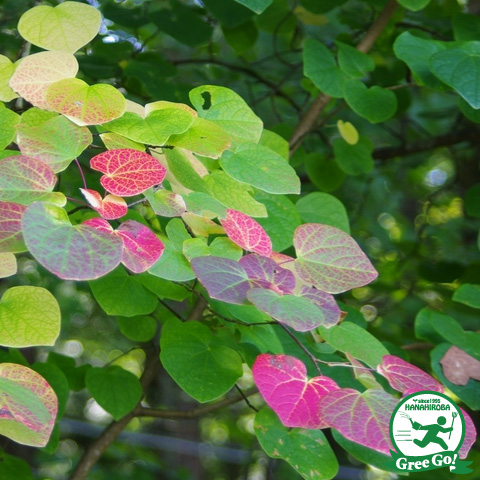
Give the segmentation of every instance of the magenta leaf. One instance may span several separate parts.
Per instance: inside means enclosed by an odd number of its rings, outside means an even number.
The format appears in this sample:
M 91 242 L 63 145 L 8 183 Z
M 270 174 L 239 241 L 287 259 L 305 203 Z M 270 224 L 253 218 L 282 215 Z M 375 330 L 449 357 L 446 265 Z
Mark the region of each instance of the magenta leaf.
M 466 458 L 472 446 L 476 442 L 477 432 L 475 426 L 470 416 L 460 407 L 459 407 L 464 417 L 465 423 L 465 435 L 464 440 L 461 447 L 459 451 L 459 455 L 462 459 Z
M 114 269 L 120 263 L 123 247 L 123 240 L 110 234 L 87 225 L 72 225 L 65 210 L 55 205 L 44 202 L 35 202 L 27 208 L 23 216 L 22 225 L 24 239 L 28 249 L 38 262 L 50 271 L 63 279 L 74 280 L 91 280 L 102 276 Z
M 320 309 L 324 315 L 324 320 L 323 325 L 328 328 L 338 323 L 341 317 L 341 312 L 334 298 L 331 294 L 312 288 L 306 286 L 302 286 L 300 292 L 300 296 L 306 298 Z
M 377 371 L 387 379 L 390 384 L 395 390 L 399 391 L 405 396 L 418 391 L 429 390 L 444 393 L 444 387 L 436 380 L 424 371 L 400 358 L 393 355 L 384 355 L 381 362 L 377 367 Z
M 124 244 L 124 248 L 121 261 L 128 269 L 135 273 L 141 273 L 149 269 L 161 256 L 165 248 L 163 242 L 147 227 L 140 223 L 133 220 L 128 220 L 122 223 L 115 233 L 123 238 Z
M 107 151 L 93 157 L 90 162 L 91 168 L 105 174 L 100 180 L 103 187 L 110 193 L 120 196 L 133 196 L 143 192 L 149 188 L 162 182 L 166 174 L 165 168 L 153 157 L 144 152 L 131 149 L 118 149 Z
M 327 225 L 317 224 L 304 224 L 297 228 L 294 235 L 294 244 L 298 257 L 295 264 L 298 275 L 306 282 L 323 291 L 334 294 L 339 293 L 368 284 L 374 280 L 378 274 L 369 260 L 351 236 L 339 229 Z
M 27 250 L 23 240 L 21 222 L 23 214 L 26 209 L 26 206 L 20 204 L 8 202 L 0 202 L 0 252 L 7 252 L 16 253 L 23 252 Z
M 320 416 L 327 425 L 337 430 L 348 439 L 359 444 L 388 455 L 393 448 L 389 433 L 389 422 L 395 408 L 398 403 L 397 399 L 382 390 L 368 390 L 362 393 L 350 388 L 342 388 L 326 394 L 320 399 L 319 410 Z
M 259 288 L 252 288 L 247 293 L 248 300 L 254 304 L 257 308 L 273 317 L 281 323 L 287 325 L 300 332 L 309 331 L 319 326 L 324 324 L 324 316 L 322 311 L 315 305 L 307 299 L 299 296 L 286 294 L 278 295 L 274 290 Z
M 252 368 L 254 381 L 266 402 L 275 412 L 285 426 L 320 429 L 328 426 L 319 415 L 319 407 L 320 399 L 327 393 L 339 389 L 335 381 L 325 376 L 318 376 L 311 379 L 307 379 L 307 371 L 305 365 L 295 357 L 286 355 L 276 355 L 262 354 L 257 357 Z
M 248 276 L 244 268 L 237 262 L 226 258 L 209 256 L 192 258 L 191 265 L 197 277 L 207 290 L 210 297 L 219 300 L 229 303 L 240 304 L 246 303 L 246 295 L 251 286 Z
M 275 261 L 267 257 L 255 254 L 249 254 L 242 257 L 239 262 L 245 270 L 249 278 L 257 285 L 263 288 L 271 289 L 279 293 L 291 293 L 295 288 L 295 277 L 292 272 L 278 266 Z
M 45 163 L 39 160 L 21 155 L 14 155 L 16 156 L 7 157 L 0 160 L 0 201 L 9 201 L 27 205 L 32 202 L 41 198 L 52 192 L 54 186 L 56 182 L 56 176 L 52 169 Z
M 81 193 L 82 193 L 87 201 L 92 207 L 96 211 L 104 218 L 108 220 L 116 219 L 122 217 L 128 213 L 128 206 L 123 198 L 115 195 L 110 194 L 106 195 L 104 199 L 102 199 L 100 193 L 94 190 L 80 188 Z
M 95 217 L 87 220 L 83 222 L 83 226 L 84 225 L 90 226 L 99 230 L 107 233 L 112 234 L 114 233 L 114 230 L 108 221 L 102 218 Z
M 261 255 L 269 257 L 272 252 L 272 242 L 265 230 L 254 220 L 248 216 L 236 210 L 227 209 L 227 217 L 220 221 L 230 239 L 245 250 L 257 253 Z

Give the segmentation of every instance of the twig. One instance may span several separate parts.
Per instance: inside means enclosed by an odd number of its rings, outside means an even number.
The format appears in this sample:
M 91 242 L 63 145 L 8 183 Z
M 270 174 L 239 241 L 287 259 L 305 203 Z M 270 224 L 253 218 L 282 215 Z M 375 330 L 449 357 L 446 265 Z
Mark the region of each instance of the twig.
M 83 182 L 84 189 L 87 189 L 87 186 L 84 174 L 81 166 L 77 158 L 74 159 L 80 172 L 81 177 Z
M 187 321 L 176 311 L 165 302 L 161 299 L 159 297 L 159 303 L 160 303 L 175 316 L 180 320 L 183 322 Z
M 240 387 L 236 384 L 235 383 L 235 387 L 236 389 L 243 398 L 248 407 L 257 412 L 259 411 L 256 407 L 251 404 L 247 397 L 247 396 Z

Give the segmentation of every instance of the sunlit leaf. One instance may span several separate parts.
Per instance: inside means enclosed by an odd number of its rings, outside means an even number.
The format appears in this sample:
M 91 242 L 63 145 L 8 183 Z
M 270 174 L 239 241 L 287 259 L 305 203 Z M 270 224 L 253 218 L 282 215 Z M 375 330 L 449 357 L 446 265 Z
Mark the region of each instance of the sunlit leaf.
M 378 274 L 369 260 L 352 237 L 337 228 L 320 224 L 306 224 L 297 228 L 294 238 L 294 245 L 297 252 L 296 269 L 300 277 L 306 282 L 328 293 L 339 293 L 368 284 L 374 280 Z
M 103 187 L 109 192 L 115 195 L 122 196 L 133 196 L 143 192 L 149 188 L 162 182 L 165 176 L 166 172 L 165 168 L 153 157 L 141 151 L 130 149 L 120 149 L 118 150 L 110 150 L 97 155 L 90 160 L 90 165 L 92 169 L 99 171 L 104 174 L 100 180 Z
M 168 171 L 169 175 L 173 174 L 177 182 L 188 191 L 194 191 L 207 193 L 207 188 L 204 183 L 203 178 L 208 172 L 203 165 L 199 163 L 198 159 L 192 154 L 186 150 L 179 148 L 175 148 L 166 150 L 165 155 L 168 165 Z
M 33 105 L 43 109 L 49 109 L 49 105 L 46 97 L 47 88 L 54 83 L 60 80 L 74 78 L 78 71 L 78 63 L 75 57 L 69 53 L 51 51 L 53 52 L 42 52 L 25 57 L 21 60 L 11 78 L 9 85 L 16 93 Z
M 187 211 L 203 216 L 207 218 L 224 217 L 226 216 L 226 207 L 209 195 L 202 192 L 193 192 L 182 196 L 185 202 Z
M 183 220 L 189 228 L 193 235 L 200 236 L 208 238 L 210 235 L 221 234 L 225 233 L 224 228 L 211 220 L 207 218 L 188 212 L 182 215 Z
M 19 121 L 19 117 L 16 113 L 9 109 L 4 107 L 0 102 L 0 150 L 2 150 L 10 144 L 15 139 L 16 131 L 16 127 Z
M 62 114 L 78 125 L 82 126 L 103 124 L 121 116 L 124 112 L 125 108 L 125 99 L 121 93 L 111 85 L 105 84 L 98 84 L 90 86 L 82 80 L 75 78 L 66 78 L 68 79 L 57 81 L 50 85 L 46 91 L 45 97 L 48 109 Z
M 123 198 L 115 195 L 107 194 L 103 200 L 101 196 L 96 190 L 79 188 L 81 192 L 87 201 L 92 207 L 96 211 L 104 218 L 108 220 L 116 219 L 122 217 L 127 214 L 128 210 L 127 204 Z
M 301 361 L 294 357 L 286 355 L 275 355 L 263 354 L 258 356 L 252 368 L 254 381 L 268 405 L 273 409 L 285 426 L 320 429 L 328 426 L 319 415 L 319 406 L 320 398 L 327 393 L 339 388 L 335 381 L 325 376 L 317 376 L 308 380 L 306 367 Z
M 2 399 L 2 407 L 0 415 L 0 434 L 5 436 L 21 444 L 41 447 L 46 445 L 53 429 L 57 413 L 58 404 L 56 395 L 46 380 L 33 370 L 25 366 L 11 363 L 0 363 L 0 395 Z
M 26 11 L 22 16 L 18 24 L 18 30 L 21 36 L 29 42 L 47 50 L 58 50 L 73 53 L 88 43 L 95 37 L 99 30 L 101 22 L 101 14 L 97 9 L 85 4 L 70 1 L 66 1 L 54 7 L 43 5 L 37 6 Z
M 19 96 L 13 91 L 9 85 L 10 79 L 14 72 L 16 67 L 16 65 L 11 62 L 9 58 L 3 55 L 0 55 L 0 101 L 7 102 Z
M 119 149 L 134 149 L 142 151 L 145 151 L 145 146 L 142 144 L 133 141 L 115 133 L 110 132 L 108 133 L 104 133 L 99 135 L 102 141 L 108 150 Z
M 26 206 L 19 204 L 7 202 L 0 202 L 0 252 L 8 252 L 17 253 L 26 251 L 26 247 L 24 243 L 21 231 L 21 220 L 26 207 Z
M 272 252 L 272 244 L 268 235 L 262 227 L 254 220 L 248 216 L 236 210 L 228 209 L 226 218 L 220 220 L 229 238 L 243 249 L 269 257 Z
M 10 252 L 6 252 L 4 253 L 0 253 L 0 278 L 5 278 L 17 274 L 17 263 L 16 258 L 14 254 Z
M 24 239 L 28 249 L 39 263 L 61 278 L 75 280 L 88 280 L 100 277 L 112 270 L 120 263 L 123 249 L 123 240 L 110 234 L 86 225 L 78 225 L 72 226 L 65 211 L 57 206 L 43 202 L 35 202 L 24 213 L 22 223 Z
M 158 215 L 166 217 L 173 217 L 180 216 L 185 213 L 186 207 L 184 200 L 180 195 L 169 190 L 163 189 L 154 190 L 153 187 L 143 192 L 154 212 Z
M 357 130 L 354 125 L 350 122 L 345 122 L 340 119 L 337 122 L 337 127 L 341 136 L 345 141 L 351 145 L 355 145 L 359 139 L 359 135 Z

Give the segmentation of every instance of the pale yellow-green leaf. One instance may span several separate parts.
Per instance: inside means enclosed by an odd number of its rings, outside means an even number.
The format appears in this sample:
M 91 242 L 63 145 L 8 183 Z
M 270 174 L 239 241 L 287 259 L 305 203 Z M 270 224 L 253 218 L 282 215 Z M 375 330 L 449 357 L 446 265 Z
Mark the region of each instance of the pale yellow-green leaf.
M 14 254 L 9 252 L 4 253 L 0 253 L 0 278 L 5 278 L 16 274 L 17 270 L 17 264 L 16 259 Z
M 112 132 L 100 134 L 100 138 L 108 150 L 117 149 L 133 149 L 143 151 L 145 151 L 145 146 L 142 144 L 129 139 L 121 135 Z
M 339 132 L 342 137 L 347 143 L 351 145 L 355 145 L 359 140 L 359 136 L 358 132 L 352 123 L 343 121 L 338 119 L 337 126 Z
M 7 102 L 19 96 L 10 88 L 9 83 L 11 77 L 15 71 L 16 65 L 11 62 L 8 58 L 3 55 L 0 55 L 0 101 Z
M 34 7 L 23 14 L 18 24 L 18 31 L 23 38 L 35 45 L 45 49 L 73 53 L 91 41 L 98 33 L 101 23 L 101 14 L 97 9 L 83 3 L 66 1 L 54 7 L 43 5 Z
M 60 310 L 57 302 L 53 295 L 46 288 L 27 286 L 21 286 L 8 289 L 0 300 L 0 345 L 12 347 L 24 347 L 42 345 L 53 345 L 59 334 L 61 319 Z
M 194 117 L 197 117 L 197 112 L 187 105 L 185 104 L 166 101 L 157 101 L 145 105 L 145 115 L 149 115 L 152 112 L 156 110 L 169 109 L 175 109 L 184 111 Z

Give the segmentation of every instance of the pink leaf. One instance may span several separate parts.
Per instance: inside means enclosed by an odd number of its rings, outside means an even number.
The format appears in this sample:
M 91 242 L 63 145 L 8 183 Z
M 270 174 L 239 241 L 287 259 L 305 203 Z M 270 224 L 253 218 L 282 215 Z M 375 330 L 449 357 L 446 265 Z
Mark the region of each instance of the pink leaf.
M 92 207 L 96 211 L 104 218 L 108 220 L 116 219 L 122 217 L 127 214 L 128 210 L 127 204 L 123 198 L 115 195 L 107 194 L 103 200 L 97 191 L 89 189 L 80 189 L 87 201 Z
M 87 225 L 95 228 L 99 230 L 104 232 L 113 234 L 114 230 L 111 226 L 109 222 L 105 219 L 96 217 L 97 218 L 92 218 L 87 220 L 83 222 L 83 225 Z
M 25 251 L 26 249 L 23 239 L 22 233 L 21 220 L 24 212 L 27 207 L 21 204 L 6 202 L 0 202 L 0 252 L 7 252 L 16 253 Z
M 400 391 L 404 396 L 418 391 L 429 390 L 443 393 L 444 388 L 441 384 L 428 374 L 419 368 L 398 357 L 391 355 L 384 355 L 381 363 L 377 368 L 378 373 L 384 376 L 395 390 Z
M 323 325 L 328 328 L 339 323 L 341 316 L 341 312 L 334 298 L 331 294 L 312 288 L 302 285 L 300 293 L 301 296 L 308 299 L 322 311 L 325 319 Z
M 115 233 L 123 238 L 124 242 L 124 248 L 121 262 L 130 270 L 135 273 L 141 273 L 149 269 L 162 255 L 165 247 L 163 243 L 149 228 L 138 222 L 132 220 L 128 220 L 122 223 Z
M 320 417 L 331 427 L 337 430 L 348 439 L 367 447 L 388 455 L 393 448 L 389 433 L 389 422 L 398 400 L 382 390 L 368 390 L 362 393 L 350 388 L 342 388 L 326 394 L 321 398 L 319 406 Z
M 99 179 L 103 187 L 109 192 L 115 195 L 122 196 L 133 196 L 143 192 L 149 188 L 162 182 L 166 174 L 165 168 L 153 157 L 141 151 L 130 149 L 118 149 L 107 151 L 96 156 L 91 159 L 90 164 L 91 168 L 106 174 Z
M 227 217 L 220 221 L 230 239 L 245 250 L 254 252 L 267 257 L 271 256 L 272 250 L 272 242 L 265 230 L 254 220 L 248 216 L 236 210 L 227 209 Z
M 305 365 L 299 360 L 292 356 L 263 354 L 258 356 L 252 368 L 254 380 L 260 392 L 269 406 L 275 411 L 284 425 L 290 427 L 315 428 L 324 428 L 328 426 L 319 415 L 319 402 L 324 395 L 339 388 L 335 381 L 325 376 L 320 376 L 308 379 Z
M 476 441 L 477 433 L 475 426 L 470 416 L 460 407 L 459 407 L 464 417 L 465 423 L 465 435 L 464 440 L 461 447 L 459 451 L 459 456 L 463 459 L 467 457 L 468 453 L 472 446 L 475 441 Z

